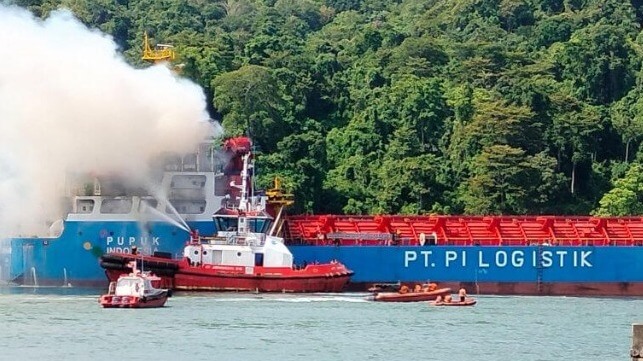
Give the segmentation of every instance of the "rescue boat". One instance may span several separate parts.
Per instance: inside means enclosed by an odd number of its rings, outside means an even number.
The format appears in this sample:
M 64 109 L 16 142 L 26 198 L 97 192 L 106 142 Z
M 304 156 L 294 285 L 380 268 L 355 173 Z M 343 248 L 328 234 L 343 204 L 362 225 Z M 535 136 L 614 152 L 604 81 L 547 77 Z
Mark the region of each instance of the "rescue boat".
M 406 292 L 405 293 L 399 292 L 381 292 L 375 293 L 371 296 L 371 300 L 381 302 L 417 302 L 430 301 L 434 300 L 438 296 L 443 296 L 452 292 L 450 288 L 440 288 L 432 291 Z
M 136 262 L 131 262 L 132 272 L 124 275 L 120 275 L 116 281 L 110 283 L 108 293 L 99 298 L 100 305 L 104 308 L 148 308 L 163 307 L 170 295 L 169 290 L 155 287 L 160 283 L 161 278 L 153 275 L 148 272 L 142 272 L 136 268 Z

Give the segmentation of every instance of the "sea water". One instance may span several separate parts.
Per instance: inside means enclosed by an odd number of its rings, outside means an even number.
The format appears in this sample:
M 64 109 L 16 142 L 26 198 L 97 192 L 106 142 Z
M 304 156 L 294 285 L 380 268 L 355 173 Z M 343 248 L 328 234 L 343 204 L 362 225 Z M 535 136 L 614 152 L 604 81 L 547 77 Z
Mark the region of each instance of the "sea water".
M 365 300 L 366 294 L 316 294 L 308 295 L 217 293 L 178 294 L 168 300 L 166 307 L 154 309 L 102 309 L 97 302 L 101 290 L 29 288 L 0 288 L 0 360 L 279 360 L 469 360 L 486 361 L 509 360 L 628 360 L 631 341 L 631 323 L 643 322 L 643 299 L 547 297 L 502 297 L 480 296 L 475 307 L 431 307 L 424 303 L 378 303 Z

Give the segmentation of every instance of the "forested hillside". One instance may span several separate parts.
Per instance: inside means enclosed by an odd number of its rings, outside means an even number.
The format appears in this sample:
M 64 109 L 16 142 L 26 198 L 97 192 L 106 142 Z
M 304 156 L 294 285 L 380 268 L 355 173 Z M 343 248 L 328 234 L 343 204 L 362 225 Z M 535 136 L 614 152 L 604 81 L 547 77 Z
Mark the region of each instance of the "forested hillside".
M 112 35 L 132 65 L 145 66 L 140 59 L 143 34 L 147 29 L 153 41 L 173 44 L 185 65 L 183 74 L 201 85 L 210 99 L 212 117 L 221 121 L 229 135 L 248 133 L 262 152 L 257 164 L 264 186 L 277 174 L 297 199 L 295 212 L 372 213 L 558 214 L 643 215 L 643 152 L 639 151 L 643 133 L 643 38 L 640 34 L 643 0 L 111 0 L 21 0 L 16 2 L 42 18 L 58 7 L 70 8 L 82 21 Z

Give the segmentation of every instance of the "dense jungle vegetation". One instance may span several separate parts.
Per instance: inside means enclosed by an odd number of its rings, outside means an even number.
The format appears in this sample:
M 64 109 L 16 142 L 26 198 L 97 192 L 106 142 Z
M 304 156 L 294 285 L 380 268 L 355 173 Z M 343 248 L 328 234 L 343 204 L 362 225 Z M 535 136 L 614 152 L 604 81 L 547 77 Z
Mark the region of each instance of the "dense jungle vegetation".
M 642 37 L 643 0 L 164 0 L 15 0 L 41 18 L 60 6 L 70 9 L 86 24 L 111 34 L 132 65 L 146 66 L 140 59 L 143 33 L 148 30 L 154 42 L 173 43 L 185 66 L 182 73 L 205 88 L 213 118 L 220 120 L 229 135 L 249 133 L 262 153 L 257 160 L 261 183 L 266 186 L 278 174 L 297 199 L 295 212 L 373 214 L 377 213 L 554 214 L 643 215 L 643 108 Z

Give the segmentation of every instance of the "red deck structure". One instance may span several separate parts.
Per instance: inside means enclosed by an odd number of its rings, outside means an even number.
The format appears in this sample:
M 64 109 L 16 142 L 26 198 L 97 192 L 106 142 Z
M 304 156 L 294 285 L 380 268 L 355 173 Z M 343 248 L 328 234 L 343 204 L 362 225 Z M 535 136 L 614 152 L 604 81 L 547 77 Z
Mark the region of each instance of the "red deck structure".
M 391 215 L 375 216 L 311 215 L 307 216 L 287 216 L 284 226 L 284 237 L 289 244 L 332 245 L 385 245 L 389 244 L 410 245 L 422 244 L 426 242 L 438 245 L 520 246 L 546 243 L 551 245 L 578 246 L 584 245 L 605 246 L 611 245 L 624 246 L 643 245 L 643 217 L 546 216 L 407 216 Z

